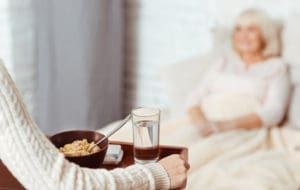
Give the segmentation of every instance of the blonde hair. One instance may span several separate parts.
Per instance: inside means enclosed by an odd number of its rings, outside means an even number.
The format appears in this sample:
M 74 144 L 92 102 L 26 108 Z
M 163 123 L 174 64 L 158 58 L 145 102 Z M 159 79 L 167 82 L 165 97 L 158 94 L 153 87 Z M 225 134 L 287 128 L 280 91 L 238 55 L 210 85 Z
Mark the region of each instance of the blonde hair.
M 259 26 L 261 30 L 264 43 L 263 56 L 268 57 L 277 56 L 281 54 L 281 47 L 280 32 L 278 24 L 275 24 L 275 21 L 270 18 L 264 11 L 257 9 L 248 9 L 240 14 L 236 20 L 235 25 L 235 26 L 239 24 L 239 23 L 248 24 L 255 24 Z

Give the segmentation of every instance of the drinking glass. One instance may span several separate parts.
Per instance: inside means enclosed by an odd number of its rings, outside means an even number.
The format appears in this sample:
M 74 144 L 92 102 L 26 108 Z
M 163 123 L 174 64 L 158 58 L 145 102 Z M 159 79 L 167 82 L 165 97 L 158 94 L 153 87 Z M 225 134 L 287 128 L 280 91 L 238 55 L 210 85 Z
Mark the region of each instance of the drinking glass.
M 132 117 L 133 135 L 134 153 L 134 157 L 135 163 L 142 164 L 150 163 L 158 161 L 159 156 L 159 139 L 160 117 L 160 110 L 153 108 L 138 108 L 133 110 L 132 111 Z

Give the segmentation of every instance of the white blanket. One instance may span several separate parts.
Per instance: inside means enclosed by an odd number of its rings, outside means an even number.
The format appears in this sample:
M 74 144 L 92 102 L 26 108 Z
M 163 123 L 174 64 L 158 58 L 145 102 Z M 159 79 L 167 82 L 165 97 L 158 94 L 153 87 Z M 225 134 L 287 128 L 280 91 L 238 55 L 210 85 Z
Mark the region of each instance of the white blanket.
M 188 189 L 225 190 L 246 190 L 250 189 L 261 190 L 298 190 L 300 186 L 300 132 L 290 128 L 273 128 L 271 129 L 263 129 L 247 131 L 243 130 L 238 130 L 212 136 L 197 142 L 190 147 L 190 152 L 191 174 L 189 177 L 189 182 Z
M 188 120 L 184 119 L 168 122 L 164 122 L 161 127 L 161 140 L 162 144 L 183 145 L 189 147 L 189 161 L 191 165 L 188 181 L 187 189 L 220 190 L 286 190 L 297 190 L 300 186 L 300 130 L 293 129 L 288 127 L 280 128 L 249 130 L 237 130 L 218 134 L 205 138 L 200 137 L 197 128 L 189 124 Z M 113 140 L 132 141 L 131 125 L 129 122 L 122 130 L 112 137 Z M 105 133 L 110 130 L 117 123 L 113 123 L 110 127 L 100 130 Z

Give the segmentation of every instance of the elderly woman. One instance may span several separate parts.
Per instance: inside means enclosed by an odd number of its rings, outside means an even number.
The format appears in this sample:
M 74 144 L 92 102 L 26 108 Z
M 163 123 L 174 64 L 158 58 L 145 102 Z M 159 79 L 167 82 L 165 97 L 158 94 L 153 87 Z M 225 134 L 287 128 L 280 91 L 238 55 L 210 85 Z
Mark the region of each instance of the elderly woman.
M 186 179 L 188 164 L 183 161 L 178 155 L 172 155 L 156 163 L 145 165 L 134 165 L 124 169 L 117 169 L 111 171 L 82 168 L 64 159 L 64 155 L 57 149 L 51 143 L 42 133 L 38 128 L 27 111 L 14 83 L 9 76 L 3 64 L 0 63 L 0 158 L 16 178 L 28 189 L 125 189 L 163 189 L 178 188 L 183 186 Z
M 200 132 L 204 136 L 223 131 L 240 128 L 249 129 L 276 126 L 282 122 L 285 115 L 290 93 L 290 84 L 287 66 L 283 60 L 279 57 L 280 53 L 280 42 L 278 29 L 269 17 L 262 11 L 252 9 L 244 12 L 237 18 L 232 34 L 232 42 L 235 55 L 225 56 L 212 67 L 196 90 L 190 96 L 188 102 L 188 114 L 193 122 L 201 127 Z

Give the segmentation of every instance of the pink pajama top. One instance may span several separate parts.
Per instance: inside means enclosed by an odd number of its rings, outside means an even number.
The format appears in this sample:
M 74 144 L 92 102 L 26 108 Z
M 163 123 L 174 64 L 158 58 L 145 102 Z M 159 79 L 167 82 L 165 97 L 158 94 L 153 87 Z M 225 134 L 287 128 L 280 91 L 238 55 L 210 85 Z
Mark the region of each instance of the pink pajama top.
M 218 61 L 206 73 L 197 88 L 190 95 L 187 102 L 187 107 L 200 106 L 206 117 L 210 120 L 227 120 L 254 113 L 258 115 L 263 122 L 264 126 L 271 126 L 278 125 L 283 119 L 285 115 L 289 101 L 291 86 L 289 77 L 288 66 L 281 58 L 277 57 L 270 58 L 265 61 L 256 63 L 246 67 L 246 64 L 238 58 L 233 56 L 229 59 L 225 57 Z

